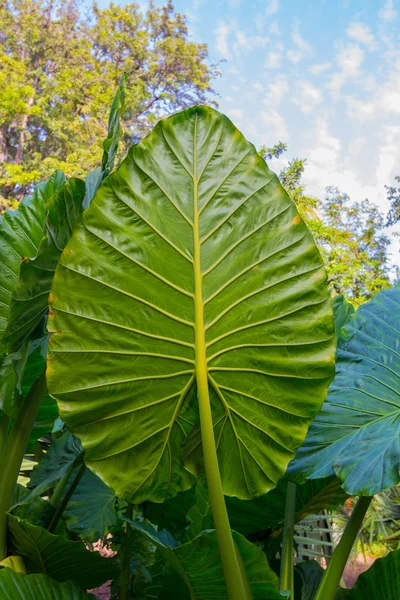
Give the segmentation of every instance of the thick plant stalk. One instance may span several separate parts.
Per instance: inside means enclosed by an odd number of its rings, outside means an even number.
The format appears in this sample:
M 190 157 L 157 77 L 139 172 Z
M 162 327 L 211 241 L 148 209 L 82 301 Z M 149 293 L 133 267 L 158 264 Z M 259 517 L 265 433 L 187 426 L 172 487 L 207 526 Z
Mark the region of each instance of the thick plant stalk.
M 296 483 L 288 482 L 286 498 L 285 516 L 283 532 L 282 553 L 280 579 L 280 592 L 286 592 L 288 599 L 293 600 L 294 578 L 293 551 L 294 526 L 295 518 L 296 488 Z
M 9 416 L 5 414 L 1 414 L 0 417 L 0 454 L 1 454 L 6 443 L 9 429 L 10 422 L 10 418 Z
M 71 484 L 68 490 L 61 501 L 58 505 L 56 510 L 53 516 L 47 529 L 51 533 L 53 533 L 67 505 L 79 483 L 84 473 L 86 468 L 85 464 L 83 464 Z M 67 478 L 64 485 L 63 490 L 67 484 L 68 478 Z M 52 497 L 53 503 L 54 501 Z
M 121 573 L 119 596 L 119 600 L 127 600 L 128 596 L 131 573 L 130 561 L 131 557 L 133 536 L 133 530 L 131 524 L 126 520 L 126 530 L 123 542 L 123 563 Z M 127 519 L 131 520 L 133 515 L 133 505 L 129 503 L 126 510 Z
M 241 568 L 231 530 L 225 503 L 216 450 L 209 393 L 205 338 L 204 331 L 204 306 L 202 288 L 202 277 L 200 259 L 199 219 L 198 202 L 198 185 L 196 169 L 197 165 L 196 140 L 196 120 L 194 136 L 194 171 L 193 175 L 194 187 L 194 218 L 193 222 L 194 242 L 194 268 L 195 290 L 194 304 L 195 312 L 195 369 L 201 428 L 201 433 L 204 461 L 211 506 L 229 600 L 252 600 L 252 594 L 245 569 Z
M 332 558 L 316 594 L 315 600 L 334 600 L 345 566 L 362 523 L 364 517 L 372 499 L 370 496 L 361 496 L 358 500 L 338 545 L 334 551 Z
M 21 409 L 14 425 L 9 435 L 2 454 L 2 472 L 0 476 L 0 561 L 4 559 L 6 555 L 6 550 L 7 518 L 6 514 L 11 504 L 21 464 L 25 451 L 46 387 L 46 378 L 44 372 L 41 377 L 32 385 L 25 403 Z

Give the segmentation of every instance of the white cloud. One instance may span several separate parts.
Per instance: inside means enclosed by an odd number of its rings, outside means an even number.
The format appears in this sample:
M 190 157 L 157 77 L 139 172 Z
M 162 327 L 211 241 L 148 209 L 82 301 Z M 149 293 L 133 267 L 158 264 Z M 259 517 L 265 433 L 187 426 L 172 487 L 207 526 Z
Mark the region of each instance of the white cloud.
M 287 142 L 290 138 L 288 129 L 285 121 L 282 115 L 278 111 L 274 109 L 270 109 L 266 108 L 261 114 L 261 119 L 263 123 L 267 126 L 267 130 L 265 133 L 265 139 L 268 144 L 272 144 L 279 141 L 283 141 Z
M 295 94 L 292 99 L 293 103 L 299 106 L 301 110 L 304 114 L 311 114 L 315 109 L 323 100 L 323 95 L 322 90 L 316 87 L 311 83 L 307 81 L 303 80 L 301 81 L 297 81 L 295 85 Z
M 287 55 L 288 60 L 295 64 L 299 63 L 304 57 L 312 55 L 312 48 L 310 44 L 301 36 L 298 21 L 295 21 L 292 30 L 291 38 L 294 45 L 297 48 L 288 50 Z
M 269 43 L 269 38 L 262 36 L 247 35 L 244 31 L 240 30 L 236 30 L 236 41 L 233 46 L 233 50 L 235 54 L 239 54 L 244 51 L 253 51 L 253 50 L 265 47 Z
M 229 110 L 229 114 L 228 115 L 231 119 L 235 121 L 235 120 L 238 121 L 242 119 L 244 115 L 243 110 L 235 108 Z
M 278 0 L 269 0 L 268 5 L 265 11 L 265 16 L 267 17 L 271 16 L 277 12 L 278 12 L 279 8 L 279 4 Z
M 332 67 L 332 63 L 330 62 L 324 62 L 326 63 L 321 63 L 313 65 L 309 68 L 309 70 L 312 74 L 317 75 L 318 75 L 328 70 Z
M 226 22 L 220 21 L 215 31 L 215 39 L 216 45 L 218 52 L 226 58 L 230 56 L 230 50 L 228 40 L 231 28 Z
M 349 44 L 340 48 L 336 56 L 336 63 L 340 70 L 332 74 L 330 81 L 327 85 L 334 93 L 339 93 L 342 87 L 348 80 L 353 79 L 360 74 L 360 68 L 364 61 L 364 51 L 356 44 Z
M 360 22 L 352 22 L 346 30 L 348 37 L 372 49 L 375 47 L 375 38 L 369 26 Z
M 277 108 L 280 104 L 289 90 L 289 83 L 287 77 L 283 75 L 279 75 L 273 82 L 271 82 L 268 86 L 267 94 L 265 100 L 266 106 L 273 108 Z
M 357 76 L 359 73 L 360 68 L 364 60 L 364 52 L 357 44 L 352 44 L 345 47 L 340 50 L 337 56 L 337 65 L 341 68 L 342 72 L 346 77 L 351 78 Z
M 387 21 L 393 21 L 395 18 L 396 20 L 397 12 L 394 8 L 394 5 L 393 0 L 387 0 L 384 7 L 379 11 L 379 16 L 382 20 Z
M 268 29 L 269 34 L 272 36 L 280 37 L 281 34 L 278 21 L 276 20 L 270 24 L 270 25 Z
M 280 68 L 283 56 L 284 45 L 280 43 L 275 45 L 274 49 L 270 51 L 267 55 L 265 63 L 265 68 L 270 69 L 275 69 Z

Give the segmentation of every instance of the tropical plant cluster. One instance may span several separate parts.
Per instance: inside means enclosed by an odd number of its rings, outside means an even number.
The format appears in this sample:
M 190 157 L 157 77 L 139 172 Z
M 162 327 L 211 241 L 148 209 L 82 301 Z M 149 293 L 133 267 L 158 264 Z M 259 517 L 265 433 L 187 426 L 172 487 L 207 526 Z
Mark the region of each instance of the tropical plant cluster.
M 356 310 L 341 294 L 332 299 L 323 261 L 309 230 L 277 176 L 226 116 L 207 106 L 194 106 L 158 122 L 150 134 L 133 146 L 115 170 L 125 95 L 125 75 L 112 105 L 107 139 L 103 143 L 102 165 L 81 180 L 56 171 L 0 220 L 0 457 L 0 597 L 18 600 L 91 598 L 90 591 L 109 581 L 113 599 L 263 600 L 299 599 L 396 600 L 400 589 L 400 551 L 393 550 L 362 575 L 352 590 L 341 587 L 343 570 L 373 497 L 399 484 L 400 286 L 382 290 Z M 313 516 L 335 508 L 350 496 L 357 498 L 345 529 L 324 570 L 311 554 L 299 551 L 310 542 L 304 524 Z

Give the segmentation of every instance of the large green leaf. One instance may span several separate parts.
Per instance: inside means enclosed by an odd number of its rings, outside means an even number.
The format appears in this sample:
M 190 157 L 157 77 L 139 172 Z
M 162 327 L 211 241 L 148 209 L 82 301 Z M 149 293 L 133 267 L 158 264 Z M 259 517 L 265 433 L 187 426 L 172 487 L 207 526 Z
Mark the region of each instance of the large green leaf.
M 118 575 L 118 568 L 113 559 L 104 558 L 98 553 L 88 551 L 83 543 L 70 541 L 61 535 L 53 535 L 40 526 L 36 526 L 9 514 L 8 518 L 10 547 L 13 553 L 23 558 L 28 571 L 34 573 L 45 573 L 58 581 L 62 582 L 70 579 L 76 581 L 81 587 L 91 589 L 99 586 L 109 579 L 115 579 Z
M 74 583 L 70 581 L 60 583 L 43 574 L 36 574 L 26 575 L 16 572 L 9 568 L 0 569 L 0 597 L 6 600 L 94 600 L 95 597 L 81 589 Z
M 16 211 L 7 211 L 0 218 L 0 341 L 3 336 L 8 320 L 11 301 L 11 295 L 18 281 L 21 265 L 24 260 L 32 258 L 36 255 L 43 233 L 43 229 L 46 213 L 46 202 L 65 181 L 65 177 L 60 171 L 56 171 L 49 179 L 36 186 L 32 197 L 24 198 Z
M 399 483 L 400 448 L 400 284 L 391 289 L 380 292 L 369 302 L 361 306 L 342 330 L 338 344 L 337 363 L 337 373 L 322 409 L 311 426 L 305 444 L 299 450 L 288 471 L 289 476 L 298 480 L 325 477 L 334 473 L 342 480 L 344 490 L 353 495 L 372 495 Z
M 155 587 L 148 591 L 148 598 L 174 598 L 195 600 L 218 599 L 225 600 L 227 595 L 221 560 L 218 549 L 215 531 L 204 532 L 189 543 L 178 545 L 175 540 L 164 531 L 157 532 L 152 526 L 131 522 L 135 529 L 152 542 L 158 549 L 158 557 L 162 564 L 162 569 L 167 580 L 162 582 L 160 577 Z M 263 552 L 235 531 L 233 536 L 244 563 L 255 600 L 277 600 L 281 599 L 278 589 L 278 582 L 277 577 L 270 567 Z M 173 570 L 173 580 L 168 574 L 168 566 Z M 171 584 L 175 586 L 174 593 L 171 593 Z M 156 565 L 157 573 L 160 566 Z
M 334 370 L 334 343 L 332 309 L 321 258 L 307 229 L 278 180 L 257 153 L 226 117 L 207 107 L 194 107 L 160 122 L 143 141 L 132 147 L 120 167 L 104 181 L 63 253 L 54 278 L 48 380 L 51 393 L 57 398 L 62 419 L 82 441 L 88 466 L 120 495 L 138 503 L 144 500 L 162 501 L 191 486 L 195 475 L 203 472 L 203 454 L 196 424 L 198 420 L 195 371 L 208 381 L 224 493 L 249 498 L 273 488 L 303 440 L 309 425 L 321 405 Z M 185 468 L 181 459 L 181 448 L 192 432 L 185 449 Z
M 25 260 L 21 265 L 18 282 L 13 291 L 7 326 L 4 333 L 3 341 L 9 352 L 15 352 L 37 327 L 48 313 L 48 299 L 55 270 L 62 251 L 70 238 L 76 221 L 82 212 L 82 203 L 85 191 L 85 185 L 83 181 L 78 179 L 71 179 L 46 198 L 46 216 L 43 227 L 43 234 L 36 255 L 31 259 Z

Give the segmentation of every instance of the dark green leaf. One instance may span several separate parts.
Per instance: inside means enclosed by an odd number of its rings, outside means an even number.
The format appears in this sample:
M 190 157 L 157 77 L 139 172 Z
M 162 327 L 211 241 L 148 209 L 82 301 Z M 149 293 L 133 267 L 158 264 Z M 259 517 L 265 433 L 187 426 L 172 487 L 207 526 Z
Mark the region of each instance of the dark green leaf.
M 61 437 L 55 440 L 49 450 L 33 470 L 28 487 L 31 491 L 23 500 L 28 503 L 31 499 L 40 495 L 51 488 L 59 479 L 68 473 L 73 465 L 80 459 L 82 459 L 83 454 L 80 442 L 76 437 L 69 433 L 64 433 Z
M 8 352 L 14 352 L 19 349 L 21 345 L 37 328 L 47 314 L 48 310 L 48 299 L 55 270 L 61 253 L 71 236 L 74 225 L 81 213 L 84 193 L 84 182 L 78 179 L 71 179 L 46 199 L 46 216 L 43 228 L 43 234 L 36 254 L 33 258 L 25 260 L 21 265 L 18 282 L 13 291 L 7 325 L 4 334 L 3 341 L 7 348 Z
M 189 516 L 189 512 L 195 504 L 198 485 L 179 493 L 174 497 L 162 503 L 157 503 L 147 502 L 143 505 L 144 517 L 156 525 L 160 529 L 166 529 L 172 533 L 175 537 L 180 538 L 181 534 L 188 526 L 190 522 Z
M 0 597 L 6 600 L 94 600 L 95 596 L 87 593 L 78 587 L 75 583 L 68 581 L 64 583 L 60 583 L 43 574 L 36 574 L 26 575 L 14 572 L 11 568 L 0 569 Z
M 315 478 L 325 477 L 335 473 L 342 480 L 344 490 L 351 495 L 373 495 L 387 488 L 395 486 L 399 481 L 400 452 L 399 439 L 400 397 L 400 284 L 391 289 L 380 292 L 369 302 L 361 306 L 341 331 L 337 355 L 337 373 L 322 409 L 311 426 L 304 446 L 300 448 L 288 471 L 289 476 L 302 480 L 308 477 Z
M 207 342 L 208 377 L 220 468 L 225 494 L 248 498 L 273 488 L 301 443 L 324 398 L 334 370 L 334 343 L 332 309 L 321 259 L 310 234 L 276 176 L 226 117 L 206 107 L 194 107 L 160 122 L 149 136 L 133 147 L 119 168 L 104 181 L 61 257 L 53 285 L 52 339 L 47 374 L 51 393 L 58 399 L 62 420 L 82 440 L 88 466 L 122 497 L 138 503 L 147 500 L 162 501 L 193 485 L 193 476 L 203 472 L 202 447 L 195 430 L 185 449 L 185 468 L 181 459 L 182 447 L 198 419 L 195 368 L 195 348 L 194 291 L 204 326 L 197 325 Z M 194 287 L 194 275 L 203 279 L 202 289 Z
M 86 542 L 95 542 L 101 538 L 104 538 L 118 522 L 117 513 L 115 507 L 116 497 L 112 489 L 107 486 L 95 475 L 87 468 L 83 477 L 68 503 L 63 515 L 65 521 L 68 529 L 78 535 Z
M 82 588 L 89 589 L 97 587 L 109 579 L 115 579 L 118 575 L 118 569 L 114 561 L 103 557 L 99 553 L 88 551 L 82 542 L 73 542 L 60 535 L 53 535 L 41 527 L 33 525 L 9 514 L 8 518 L 10 547 L 13 553 L 21 556 L 24 560 L 28 571 L 34 573 L 45 573 L 56 580 L 62 582 L 70 579 L 77 582 Z
M 152 526 L 131 522 L 135 529 L 153 542 L 166 565 L 174 569 L 173 575 L 164 572 L 167 576 L 161 592 L 160 598 L 176 597 L 183 600 L 186 596 L 192 600 L 205 600 L 211 598 L 225 600 L 227 596 L 224 577 L 216 539 L 215 531 L 205 532 L 188 543 L 180 545 L 165 531 L 157 532 Z M 281 599 L 278 589 L 278 580 L 275 574 L 270 568 L 266 558 L 262 551 L 235 531 L 233 536 L 244 562 L 255 600 L 277 600 Z M 174 595 L 169 595 L 172 581 L 175 586 Z M 156 573 L 160 574 L 160 565 L 155 564 Z M 158 597 L 150 594 L 149 598 Z

